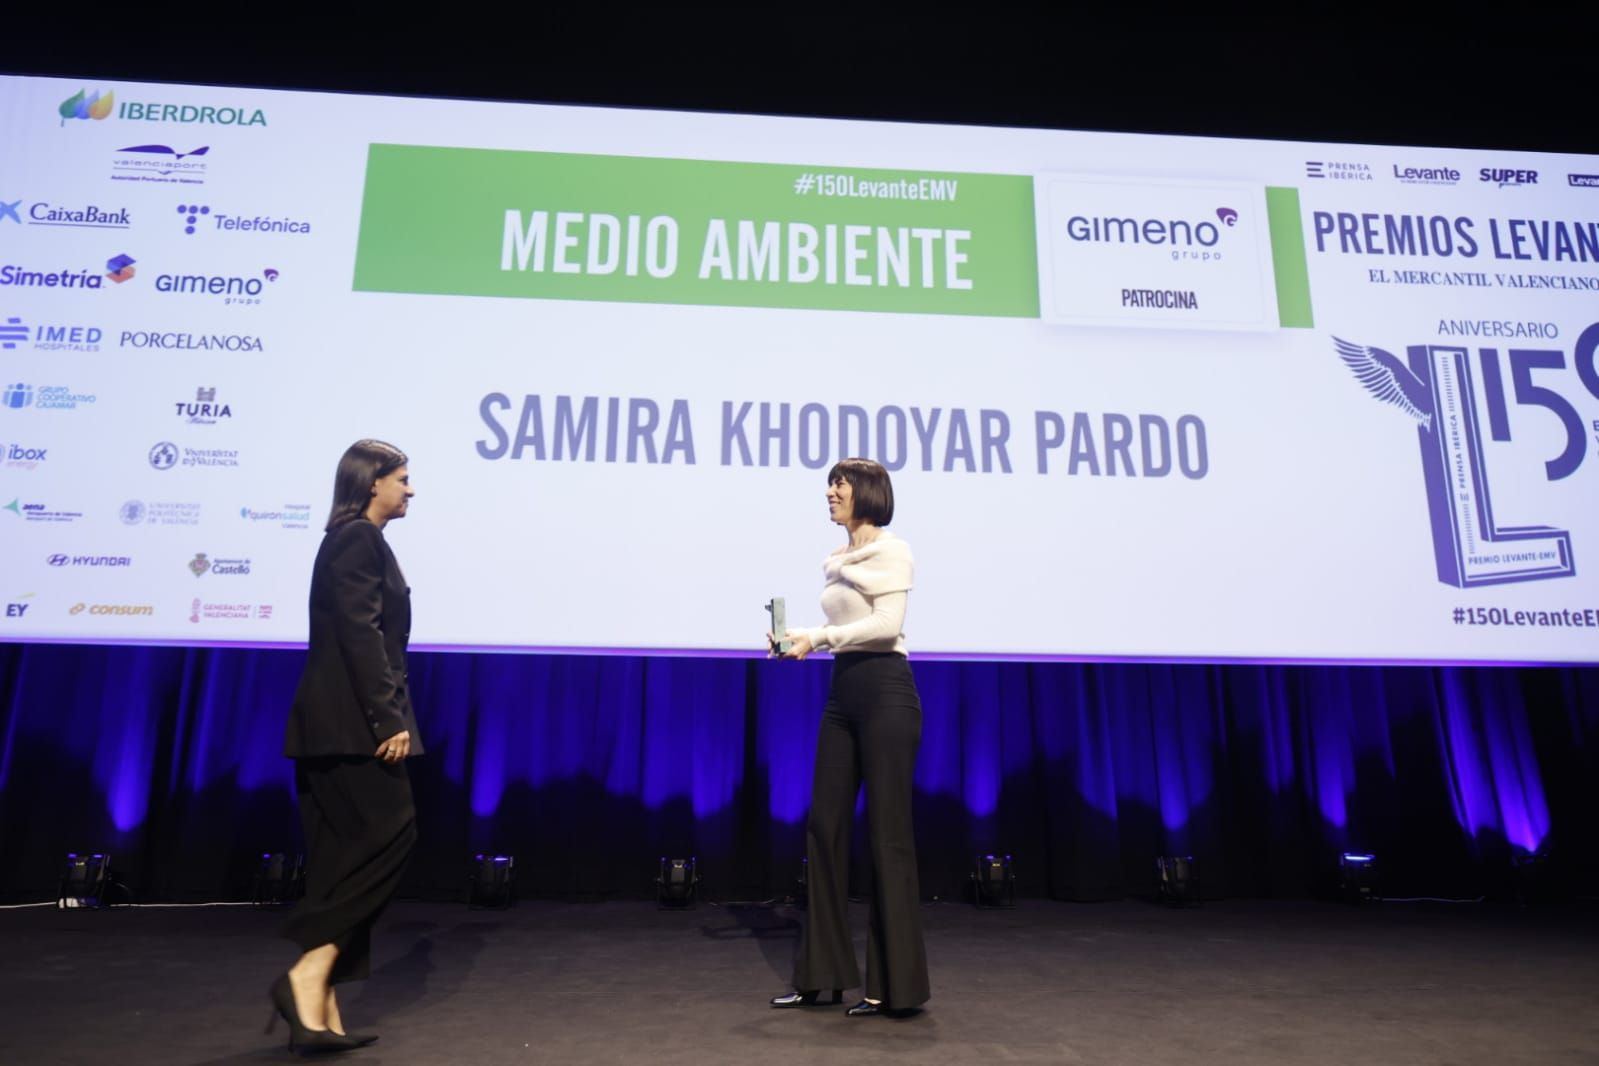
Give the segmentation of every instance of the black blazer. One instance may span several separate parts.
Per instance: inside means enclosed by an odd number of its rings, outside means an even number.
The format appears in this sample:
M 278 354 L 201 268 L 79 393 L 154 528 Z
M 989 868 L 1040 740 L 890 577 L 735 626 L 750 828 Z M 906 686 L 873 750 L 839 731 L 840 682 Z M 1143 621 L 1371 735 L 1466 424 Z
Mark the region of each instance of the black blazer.
M 402 731 L 411 731 L 410 754 L 423 752 L 408 689 L 407 650 L 411 617 L 409 591 L 401 571 L 378 526 L 363 518 L 350 521 L 325 535 L 314 562 L 309 601 L 310 625 L 308 658 L 294 698 L 286 732 L 285 754 L 290 757 L 341 755 L 372 756 L 381 742 Z

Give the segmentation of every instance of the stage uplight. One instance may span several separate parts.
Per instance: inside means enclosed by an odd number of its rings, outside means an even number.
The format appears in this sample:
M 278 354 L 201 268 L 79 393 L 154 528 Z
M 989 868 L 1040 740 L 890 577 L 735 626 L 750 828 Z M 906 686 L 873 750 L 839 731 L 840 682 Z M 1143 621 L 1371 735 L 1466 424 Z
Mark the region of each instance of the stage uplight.
M 661 857 L 656 881 L 658 906 L 662 909 L 682 909 L 694 907 L 697 901 L 697 894 L 701 879 L 697 872 L 697 860 L 694 856 L 686 859 Z
M 305 858 L 303 854 L 280 853 L 263 853 L 253 881 L 252 902 L 257 906 L 279 905 L 292 902 L 304 895 Z
M 101 853 L 69 853 L 59 884 L 57 904 L 60 909 L 85 908 L 95 909 L 109 906 L 108 894 L 111 886 L 110 855 Z
M 1511 876 L 1514 898 L 1517 903 L 1524 906 L 1539 906 L 1557 901 L 1556 881 L 1551 856 L 1545 852 L 1514 854 L 1511 859 Z
M 474 871 L 469 881 L 468 905 L 476 909 L 507 909 L 515 902 L 515 856 L 481 853 L 474 856 Z
M 1199 884 L 1194 856 L 1162 856 L 1156 858 L 1158 895 L 1159 901 L 1175 906 L 1199 903 Z
M 1016 900 L 1015 879 L 1012 855 L 980 854 L 975 857 L 971 878 L 973 886 L 973 903 L 980 908 L 1014 908 Z
M 1370 853 L 1344 852 L 1339 857 L 1339 895 L 1346 902 L 1355 903 L 1376 901 L 1380 899 L 1380 879 L 1376 856 Z

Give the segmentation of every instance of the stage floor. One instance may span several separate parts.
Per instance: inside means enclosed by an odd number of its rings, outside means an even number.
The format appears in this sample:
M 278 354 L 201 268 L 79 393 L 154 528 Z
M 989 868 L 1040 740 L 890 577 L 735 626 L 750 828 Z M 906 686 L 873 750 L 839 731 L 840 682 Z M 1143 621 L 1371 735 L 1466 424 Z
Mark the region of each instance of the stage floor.
M 1599 1061 L 1599 909 L 1591 903 L 1544 910 L 1478 905 L 1222 902 L 1176 911 L 1136 902 L 1083 905 L 1027 901 L 1011 912 L 942 904 L 924 908 L 934 999 L 910 1019 L 846 1018 L 841 1008 L 771 1011 L 766 998 L 785 991 L 798 925 L 789 908 L 729 905 L 660 913 L 649 903 L 524 903 L 504 913 L 422 901 L 396 903 L 377 931 L 374 976 L 343 999 L 348 1025 L 382 1032 L 380 1044 L 340 1058 L 365 1064 L 636 1063 L 654 1064 L 939 1063 L 1230 1064 L 1592 1064 Z M 267 984 L 292 958 L 292 947 L 271 937 L 280 914 L 233 907 L 72 912 L 0 910 L 0 1062 L 17 1066 L 53 1063 L 210 1064 L 286 1061 L 283 1027 L 264 1037 Z

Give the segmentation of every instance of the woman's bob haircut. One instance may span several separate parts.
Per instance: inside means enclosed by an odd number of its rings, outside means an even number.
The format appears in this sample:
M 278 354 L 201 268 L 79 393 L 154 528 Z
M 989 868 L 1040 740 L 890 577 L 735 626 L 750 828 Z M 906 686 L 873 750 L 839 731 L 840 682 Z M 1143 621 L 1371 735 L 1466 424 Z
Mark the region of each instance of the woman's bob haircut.
M 407 456 L 393 445 L 374 439 L 362 439 L 351 445 L 342 455 L 336 471 L 332 506 L 325 530 L 329 532 L 365 515 L 372 498 L 372 489 L 376 481 L 409 464 Z
M 894 513 L 894 494 L 888 472 L 879 462 L 863 458 L 846 458 L 835 464 L 828 472 L 827 485 L 841 478 L 852 486 L 852 518 L 885 528 L 891 523 Z

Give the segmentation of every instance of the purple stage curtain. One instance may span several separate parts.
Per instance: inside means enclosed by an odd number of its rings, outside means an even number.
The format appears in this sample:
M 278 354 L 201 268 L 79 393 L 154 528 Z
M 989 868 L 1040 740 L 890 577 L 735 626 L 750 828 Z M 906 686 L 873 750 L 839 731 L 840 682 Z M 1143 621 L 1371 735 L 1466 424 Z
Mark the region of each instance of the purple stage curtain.
M 1325 883 L 1341 849 L 1377 852 L 1386 891 L 1459 896 L 1504 891 L 1512 857 L 1547 850 L 1569 871 L 1590 870 L 1598 841 L 1589 786 L 1599 771 L 1599 670 L 1131 664 L 912 663 L 926 708 L 915 807 L 924 894 L 958 899 L 976 853 L 1010 852 L 1024 894 L 1094 900 L 1150 891 L 1155 855 L 1194 855 L 1205 895 L 1306 895 Z M 523 893 L 571 898 L 647 895 L 660 856 L 696 855 L 711 899 L 763 898 L 791 893 L 802 853 L 812 756 L 830 664 L 721 659 L 416 653 L 410 675 L 429 754 L 412 762 L 423 839 L 406 890 L 435 897 L 462 892 L 474 851 L 515 853 Z M 66 851 L 107 850 L 134 896 L 141 900 L 238 897 L 262 853 L 300 848 L 290 763 L 279 755 L 284 717 L 304 656 L 300 651 L 0 644 L 0 896 L 47 899 Z

